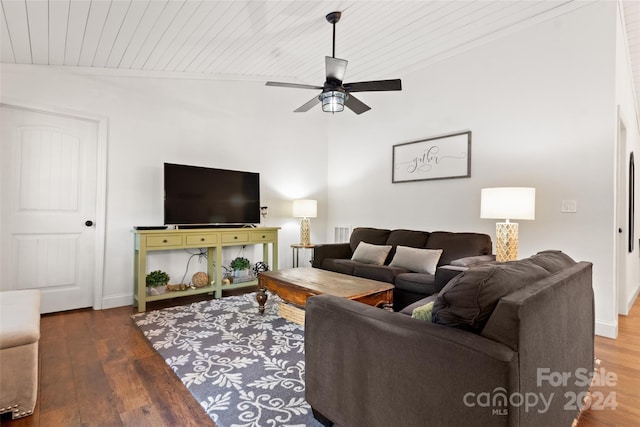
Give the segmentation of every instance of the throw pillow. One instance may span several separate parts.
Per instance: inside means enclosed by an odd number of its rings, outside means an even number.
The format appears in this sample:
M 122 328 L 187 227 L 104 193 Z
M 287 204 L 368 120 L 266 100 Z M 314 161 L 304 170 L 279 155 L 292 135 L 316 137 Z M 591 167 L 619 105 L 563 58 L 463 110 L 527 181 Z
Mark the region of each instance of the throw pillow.
M 413 310 L 411 317 L 416 319 L 423 320 L 428 322 L 432 322 L 432 312 L 435 300 L 430 302 Z
M 390 265 L 391 266 L 405 268 L 411 271 L 416 272 L 432 274 L 435 274 L 437 265 L 443 251 L 442 249 L 421 249 L 402 246 L 398 246 L 396 249 L 396 253 Z
M 368 264 L 383 265 L 389 252 L 393 246 L 389 245 L 374 245 L 361 241 L 358 245 L 352 256 L 352 260 Z
M 471 267 L 466 271 L 452 279 L 439 293 L 434 305 L 432 315 L 434 323 L 456 327 L 477 333 L 481 332 L 496 306 L 501 298 L 506 295 L 550 275 L 546 269 L 527 260 L 499 263 L 486 263 Z

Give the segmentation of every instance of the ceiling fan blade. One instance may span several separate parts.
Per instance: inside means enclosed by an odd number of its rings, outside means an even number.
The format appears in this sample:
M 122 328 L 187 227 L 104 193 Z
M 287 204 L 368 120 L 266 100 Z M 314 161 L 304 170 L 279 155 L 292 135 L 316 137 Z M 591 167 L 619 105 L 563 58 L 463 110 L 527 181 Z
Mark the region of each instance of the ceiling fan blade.
M 318 86 L 302 84 L 293 83 L 275 82 L 268 81 L 267 83 L 266 81 L 266 86 L 284 87 L 293 88 L 309 89 L 322 90 L 323 88 L 322 86 Z
M 371 81 L 350 83 L 346 83 L 343 85 L 344 89 L 348 92 L 354 92 L 377 91 L 397 91 L 402 90 L 401 81 L 400 79 L 396 79 L 392 80 Z
M 326 74 L 327 80 L 332 79 L 338 80 L 341 82 L 343 81 L 347 66 L 348 62 L 349 61 L 341 59 L 327 56 L 326 58 L 325 56 Z
M 372 108 L 368 106 L 361 101 L 356 98 L 353 95 L 349 94 L 347 100 L 345 101 L 345 105 L 350 109 L 357 114 L 361 114 L 371 109 Z
M 295 110 L 293 111 L 296 112 L 306 112 L 308 111 L 317 104 L 320 103 L 320 97 L 316 96 Z

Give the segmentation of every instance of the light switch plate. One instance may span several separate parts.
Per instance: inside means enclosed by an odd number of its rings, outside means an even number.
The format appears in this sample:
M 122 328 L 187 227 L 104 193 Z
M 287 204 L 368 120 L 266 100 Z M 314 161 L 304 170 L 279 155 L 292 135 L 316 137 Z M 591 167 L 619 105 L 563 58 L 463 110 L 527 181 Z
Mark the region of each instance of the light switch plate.
M 577 211 L 577 201 L 575 200 L 562 200 L 561 212 L 566 213 L 576 213 Z

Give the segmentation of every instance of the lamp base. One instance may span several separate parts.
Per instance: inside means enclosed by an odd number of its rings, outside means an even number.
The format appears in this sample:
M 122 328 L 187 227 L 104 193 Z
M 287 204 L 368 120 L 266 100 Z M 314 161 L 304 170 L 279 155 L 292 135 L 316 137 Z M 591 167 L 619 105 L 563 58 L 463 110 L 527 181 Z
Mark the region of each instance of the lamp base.
M 496 261 L 501 262 L 517 260 L 518 254 L 518 223 L 506 222 L 501 223 L 496 223 Z
M 303 245 L 310 245 L 310 233 L 311 235 L 310 226 L 310 219 L 308 218 L 302 218 L 301 220 L 300 237 L 300 244 Z

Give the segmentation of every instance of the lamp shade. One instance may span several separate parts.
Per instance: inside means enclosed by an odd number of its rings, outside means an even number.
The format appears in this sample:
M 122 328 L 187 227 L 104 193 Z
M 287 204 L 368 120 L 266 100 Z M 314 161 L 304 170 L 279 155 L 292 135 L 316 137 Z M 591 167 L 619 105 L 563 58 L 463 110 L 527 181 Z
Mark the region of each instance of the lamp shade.
M 301 218 L 315 218 L 317 215 L 317 201 L 309 199 L 300 199 L 293 201 L 293 216 Z
M 481 218 L 534 220 L 535 218 L 535 188 L 521 187 L 500 187 L 496 188 L 485 188 L 481 190 Z

